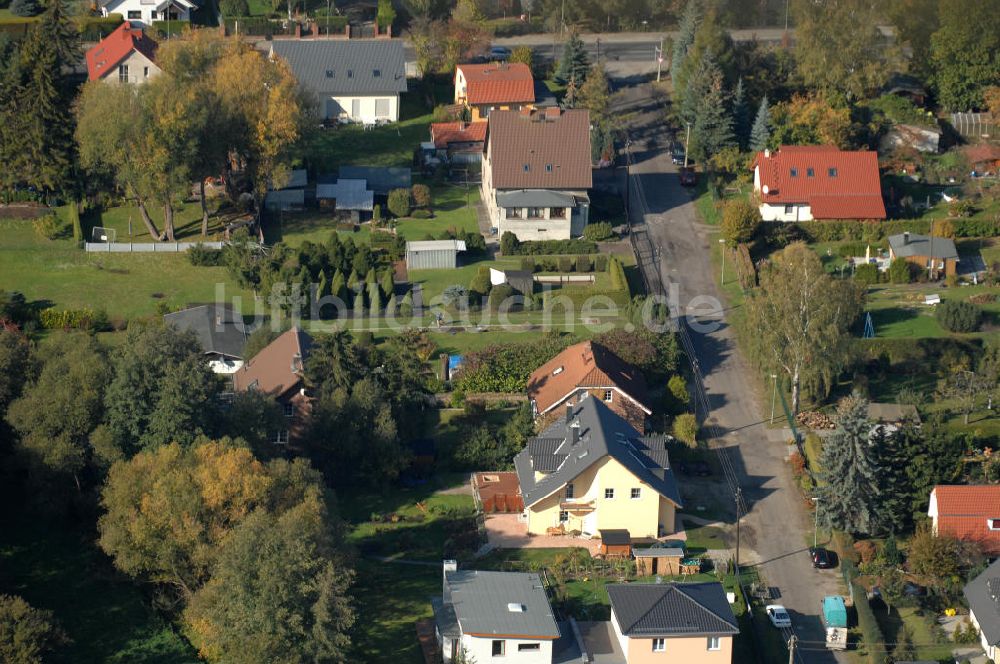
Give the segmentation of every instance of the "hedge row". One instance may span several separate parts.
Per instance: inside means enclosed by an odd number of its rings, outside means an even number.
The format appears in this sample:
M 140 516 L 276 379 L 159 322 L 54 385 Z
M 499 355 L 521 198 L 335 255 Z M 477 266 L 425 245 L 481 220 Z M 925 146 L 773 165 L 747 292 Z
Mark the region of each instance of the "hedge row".
M 241 18 L 225 18 L 224 23 L 227 35 L 239 34 L 243 35 L 266 36 L 294 33 L 294 27 L 290 24 L 285 28 L 285 21 L 281 20 L 269 19 L 265 17 L 245 17 Z
M 616 256 L 612 256 L 609 260 L 608 269 L 613 289 L 624 292 L 627 300 L 631 300 L 631 294 L 627 278 L 622 263 Z
M 931 220 L 895 220 L 885 221 L 830 220 L 826 221 L 795 222 L 790 224 L 783 222 L 764 222 L 765 232 L 783 226 L 796 228 L 811 242 L 849 241 L 870 243 L 880 241 L 890 236 L 900 234 L 906 231 L 919 234 L 928 234 L 931 230 Z M 1000 219 L 948 219 L 954 231 L 955 237 L 988 237 L 1000 235 Z
M 79 17 L 75 19 L 83 40 L 88 41 L 96 41 L 108 35 L 123 22 L 122 14 L 112 14 L 107 17 Z M 0 34 L 7 34 L 15 38 L 20 38 L 26 36 L 31 26 L 40 21 L 41 16 L 27 17 L 16 17 L 12 16 L 0 19 Z
M 52 308 L 41 310 L 39 317 L 39 322 L 44 329 L 73 329 L 98 331 L 107 329 L 109 325 L 107 314 L 102 311 L 95 311 L 88 308 L 78 309 L 59 310 Z

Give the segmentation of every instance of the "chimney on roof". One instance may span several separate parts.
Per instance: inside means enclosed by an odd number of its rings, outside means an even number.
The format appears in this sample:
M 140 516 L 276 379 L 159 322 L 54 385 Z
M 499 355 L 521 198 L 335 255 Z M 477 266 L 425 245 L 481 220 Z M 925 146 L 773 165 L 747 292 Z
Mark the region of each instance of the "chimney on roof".
M 904 231 L 903 236 L 903 244 L 908 246 L 910 238 L 910 234 L 908 231 Z
M 579 441 L 580 433 L 580 424 L 578 420 L 569 425 L 570 435 L 570 439 L 571 447 L 576 445 Z
M 553 107 L 549 107 L 545 109 L 545 115 L 546 119 L 558 119 L 561 115 L 561 108 L 557 106 Z
M 567 428 L 571 423 L 573 419 L 573 405 L 569 402 L 566 406 L 565 421 Z
M 767 147 L 766 149 L 765 147 L 764 154 L 765 159 L 770 158 L 771 154 L 770 155 L 770 151 Z

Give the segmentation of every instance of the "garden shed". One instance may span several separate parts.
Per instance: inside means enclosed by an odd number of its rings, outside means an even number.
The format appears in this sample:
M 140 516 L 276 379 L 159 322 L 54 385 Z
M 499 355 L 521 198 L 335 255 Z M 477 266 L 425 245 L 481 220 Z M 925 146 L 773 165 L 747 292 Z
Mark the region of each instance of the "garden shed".
M 641 576 L 664 575 L 675 576 L 681 574 L 680 565 L 685 553 L 683 546 L 659 546 L 646 548 L 636 548 L 632 550 L 636 561 L 637 574 Z
M 601 541 L 600 554 L 606 557 L 615 558 L 628 558 L 632 556 L 631 539 L 629 531 L 625 529 L 605 529 L 599 531 Z
M 408 270 L 418 269 L 452 269 L 457 267 L 457 253 L 466 250 L 466 245 L 464 241 L 456 240 L 434 240 L 432 241 L 415 241 L 406 243 L 406 264 Z

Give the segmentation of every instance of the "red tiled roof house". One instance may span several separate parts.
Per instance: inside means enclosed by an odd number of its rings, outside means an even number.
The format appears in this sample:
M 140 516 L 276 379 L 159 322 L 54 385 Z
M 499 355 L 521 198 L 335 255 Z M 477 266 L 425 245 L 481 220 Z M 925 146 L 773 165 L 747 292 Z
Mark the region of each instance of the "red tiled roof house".
M 886 214 L 882 196 L 877 153 L 870 151 L 843 151 L 833 146 L 783 146 L 776 151 L 765 150 L 757 154 L 753 163 L 754 173 L 754 190 L 760 201 L 759 209 L 763 220 L 789 222 L 832 219 L 886 219 Z
M 239 392 L 260 391 L 272 397 L 283 409 L 286 420 L 286 427 L 269 433 L 274 444 L 285 444 L 301 435 L 305 427 L 312 403 L 304 387 L 304 366 L 312 345 L 312 338 L 300 328 L 296 326 L 281 335 L 250 359 L 232 375 L 234 391 Z
M 527 393 L 536 416 L 543 418 L 564 412 L 566 405 L 575 404 L 588 394 L 601 401 L 639 431 L 644 431 L 647 417 L 652 414 L 646 383 L 640 371 L 600 345 L 586 341 L 568 347 L 530 375 L 527 386 Z
M 1000 485 L 938 485 L 931 491 L 928 514 L 932 521 L 934 532 L 941 535 L 950 535 L 962 541 L 978 544 L 986 555 L 993 556 L 1000 555 Z
M 457 66 L 455 77 L 455 103 L 469 109 L 473 122 L 485 120 L 493 110 L 519 110 L 523 108 L 531 108 L 535 100 L 534 81 L 530 68 L 522 63 L 493 63 L 489 64 L 461 64 Z
M 488 123 L 484 121 L 470 123 L 460 122 L 452 122 L 432 123 L 430 127 L 430 136 L 436 152 L 439 157 L 445 157 L 449 163 L 481 163 L 484 149 Z
M 139 84 L 159 74 L 161 70 L 155 63 L 156 42 L 146 35 L 141 28 L 132 28 L 129 22 L 125 22 L 87 52 L 86 59 L 89 81 L 101 80 L 119 83 L 128 83 Z
M 489 118 L 482 172 L 482 197 L 492 226 L 500 237 L 509 231 L 522 241 L 545 240 L 562 240 L 581 235 L 588 221 L 590 204 L 588 192 L 592 185 L 591 147 L 589 114 L 587 110 L 562 110 L 557 107 L 541 110 L 493 111 Z

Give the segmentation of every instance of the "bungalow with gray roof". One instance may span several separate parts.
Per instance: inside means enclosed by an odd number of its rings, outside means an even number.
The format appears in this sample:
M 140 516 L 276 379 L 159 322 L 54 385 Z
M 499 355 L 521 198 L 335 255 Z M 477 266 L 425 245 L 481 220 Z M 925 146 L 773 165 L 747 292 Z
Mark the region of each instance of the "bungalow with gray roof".
M 369 124 L 398 121 L 400 93 L 407 91 L 406 70 L 403 43 L 399 40 L 276 40 L 271 42 L 270 57 L 279 57 L 287 61 L 300 84 L 315 95 L 318 103 L 320 116 L 328 121 L 353 122 Z

